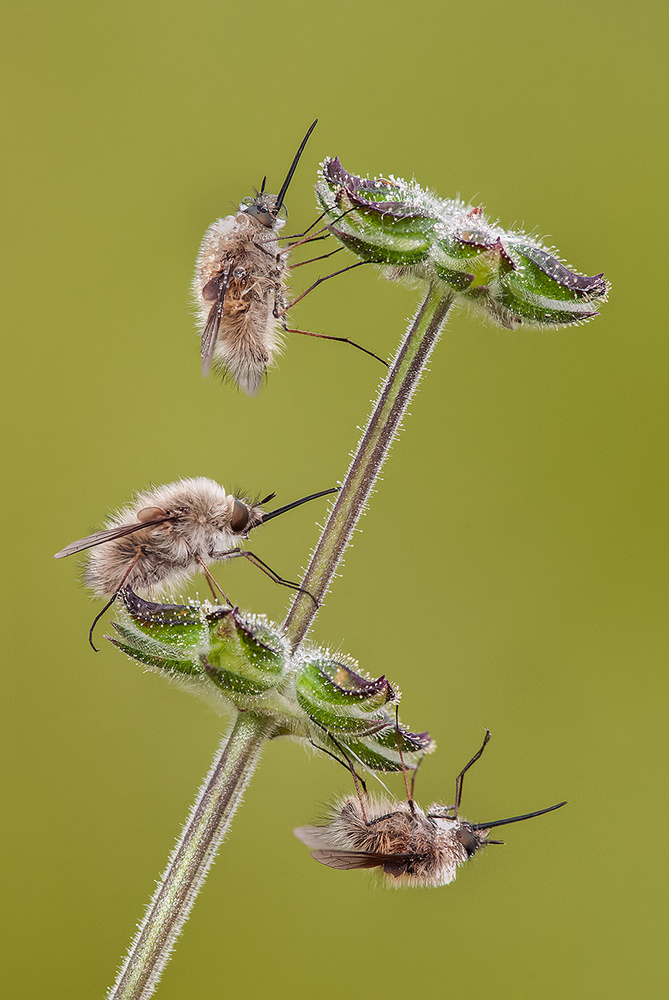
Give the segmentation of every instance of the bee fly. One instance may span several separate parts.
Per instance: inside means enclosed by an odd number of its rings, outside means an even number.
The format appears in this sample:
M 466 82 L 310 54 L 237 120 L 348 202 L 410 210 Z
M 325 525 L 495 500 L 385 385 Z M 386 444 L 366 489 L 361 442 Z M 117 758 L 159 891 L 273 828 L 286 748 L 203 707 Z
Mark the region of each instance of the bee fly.
M 239 212 L 214 222 L 205 233 L 197 258 L 193 290 L 201 331 L 202 372 L 206 376 L 213 366 L 223 374 L 228 373 L 248 396 L 258 393 L 264 375 L 281 348 L 283 333 L 289 332 L 349 343 L 385 364 L 383 360 L 348 339 L 292 329 L 286 327 L 288 252 L 290 246 L 280 250 L 278 233 L 286 223 L 280 217 L 286 193 L 308 140 L 317 123 L 315 119 L 302 141 L 277 196 L 265 192 L 266 176 L 257 195 L 242 200 Z M 339 271 L 315 282 L 300 298 L 323 281 L 343 272 Z M 360 262 L 341 270 L 349 270 L 365 262 Z M 320 237 L 315 235 L 301 242 Z
M 491 734 L 487 731 L 481 748 L 462 770 L 456 779 L 455 804 L 451 806 L 434 804 L 425 813 L 413 799 L 413 782 L 406 803 L 389 799 L 376 800 L 360 796 L 346 798 L 337 808 L 328 826 L 305 826 L 294 830 L 295 836 L 310 848 L 312 857 L 324 865 L 341 870 L 379 868 L 387 884 L 398 886 L 441 886 L 454 881 L 458 869 L 482 847 L 503 842 L 488 839 L 490 829 L 535 817 L 562 807 L 564 802 L 531 813 L 484 823 L 471 823 L 458 817 L 464 777 L 468 769 L 480 758 Z
M 261 508 L 276 495 L 271 494 L 257 503 L 250 503 L 227 494 L 223 486 L 210 479 L 200 477 L 183 479 L 138 493 L 132 502 L 121 509 L 109 520 L 105 528 L 70 544 L 53 556 L 58 559 L 92 548 L 85 574 L 85 582 L 98 596 L 111 598 L 94 621 L 89 636 L 91 646 L 93 627 L 125 586 L 156 595 L 173 589 L 187 580 L 200 569 L 204 572 L 214 596 L 214 586 L 227 599 L 208 569 L 209 564 L 236 557 L 245 557 L 279 584 L 302 591 L 298 584 L 282 578 L 255 554 L 238 548 L 237 544 L 248 537 L 250 531 L 272 519 L 311 500 L 337 492 L 337 487 L 309 495 L 268 513 Z

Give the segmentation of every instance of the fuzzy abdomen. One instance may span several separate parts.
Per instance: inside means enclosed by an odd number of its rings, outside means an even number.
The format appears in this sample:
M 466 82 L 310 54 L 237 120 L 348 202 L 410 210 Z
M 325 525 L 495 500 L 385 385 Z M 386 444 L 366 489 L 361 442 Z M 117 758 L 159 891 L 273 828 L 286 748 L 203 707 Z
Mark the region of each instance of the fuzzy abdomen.
M 214 354 L 213 364 L 220 374 L 230 373 L 242 390 L 248 395 L 255 395 L 261 386 L 266 371 L 274 362 L 282 343 L 280 321 L 273 316 L 275 301 L 282 307 L 285 296 L 285 284 L 277 277 L 271 280 L 259 279 L 242 287 L 239 282 L 226 297 L 220 331 Z
M 110 596 L 118 590 L 121 585 L 128 585 L 135 591 L 149 591 L 152 596 L 157 596 L 169 591 L 183 582 L 197 570 L 198 564 L 190 548 L 176 536 L 172 524 L 164 524 L 140 530 L 131 535 L 109 542 L 91 551 L 90 560 L 85 572 L 85 582 L 100 596 Z
M 435 841 L 437 831 L 418 808 L 416 814 L 412 814 L 407 803 L 396 803 L 394 809 L 384 809 L 382 803 L 374 803 L 365 823 L 358 811 L 359 807 L 357 800 L 352 799 L 346 804 L 349 808 L 345 820 L 353 850 L 385 854 L 422 854 L 434 851 Z

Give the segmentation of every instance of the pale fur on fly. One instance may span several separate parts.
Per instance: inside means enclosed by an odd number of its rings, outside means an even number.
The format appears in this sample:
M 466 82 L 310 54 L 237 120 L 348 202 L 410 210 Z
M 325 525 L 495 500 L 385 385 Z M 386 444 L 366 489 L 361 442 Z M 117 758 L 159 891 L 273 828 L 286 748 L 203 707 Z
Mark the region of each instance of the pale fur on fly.
M 198 477 L 183 479 L 137 493 L 132 502 L 118 510 L 106 523 L 102 530 L 75 543 L 58 553 L 58 557 L 91 548 L 89 560 L 85 573 L 85 582 L 98 596 L 109 596 L 125 584 L 138 591 L 149 591 L 156 597 L 181 585 L 203 567 L 224 558 L 247 536 L 249 529 L 262 521 L 262 510 L 227 494 L 225 488 L 211 479 Z M 235 504 L 240 515 L 235 519 Z
M 283 341 L 283 323 L 277 316 L 286 306 L 286 275 L 288 264 L 273 233 L 285 224 L 277 218 L 271 230 L 242 209 L 237 215 L 217 220 L 207 229 L 197 258 L 193 292 L 201 330 L 203 373 L 207 374 L 211 365 L 221 374 L 229 373 L 245 394 L 254 396 L 260 388 L 265 374 L 278 355 Z

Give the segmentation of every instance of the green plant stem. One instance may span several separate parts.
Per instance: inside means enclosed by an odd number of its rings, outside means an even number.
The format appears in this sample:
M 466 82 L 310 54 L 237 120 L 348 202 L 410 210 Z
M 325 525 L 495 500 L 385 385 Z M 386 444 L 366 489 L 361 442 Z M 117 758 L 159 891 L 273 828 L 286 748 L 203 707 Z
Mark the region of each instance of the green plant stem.
M 153 993 L 165 965 L 249 781 L 266 740 L 272 737 L 275 722 L 241 712 L 228 739 L 221 743 L 213 765 L 200 790 L 194 806 L 113 988 L 108 994 L 108 1000 L 147 1000 Z M 305 576 L 303 586 L 321 603 L 365 504 L 433 348 L 441 333 L 452 299 L 442 287 L 432 285 L 391 366 Z M 301 643 L 315 616 L 317 607 L 307 595 L 299 592 L 283 625 L 293 650 Z
M 152 994 L 168 960 L 177 937 L 187 917 L 248 784 L 265 742 L 272 734 L 274 721 L 240 712 L 228 738 L 221 742 L 214 763 L 199 792 L 196 801 L 116 981 L 108 995 L 109 1000 L 147 1000 Z
M 364 511 L 368 497 L 433 348 L 440 335 L 453 299 L 442 286 L 430 285 L 425 300 L 411 326 L 389 371 L 337 498 L 310 562 L 302 586 L 320 603 L 328 588 L 357 522 Z M 285 633 L 294 651 L 304 638 L 319 608 L 307 594 L 298 592 L 284 624 Z

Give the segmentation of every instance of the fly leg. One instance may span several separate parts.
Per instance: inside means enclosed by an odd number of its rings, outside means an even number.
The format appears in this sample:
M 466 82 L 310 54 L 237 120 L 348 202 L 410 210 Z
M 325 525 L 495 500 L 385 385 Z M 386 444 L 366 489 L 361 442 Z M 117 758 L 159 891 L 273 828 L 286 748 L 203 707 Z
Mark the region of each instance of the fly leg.
M 131 572 L 143 552 L 140 546 L 137 551 L 123 577 L 117 589 L 114 593 L 111 598 L 104 606 L 101 611 L 97 614 L 92 623 L 89 632 L 88 641 L 94 651 L 99 652 L 98 648 L 94 646 L 93 639 L 93 635 L 94 629 L 97 623 L 103 615 L 112 605 L 116 600 Z
M 195 556 L 196 560 L 200 565 L 207 581 L 207 582 L 215 601 L 218 601 L 218 597 L 217 590 L 223 598 L 226 604 L 233 608 L 233 606 L 231 602 L 219 585 L 202 559 L 198 556 Z
M 481 757 L 486 746 L 491 737 L 490 731 L 486 728 L 484 739 L 480 748 L 477 752 L 465 766 L 457 776 L 456 781 L 455 803 L 453 807 L 454 814 L 453 818 L 457 818 L 462 796 L 464 776 L 474 763 Z
M 268 576 L 276 583 L 305 594 L 312 600 L 317 607 L 319 606 L 318 602 L 314 596 L 307 590 L 296 583 L 283 578 L 278 574 L 254 553 L 245 550 L 237 549 L 221 555 L 221 559 L 244 557 Z
M 329 335 L 293 328 L 284 327 L 285 332 L 298 334 L 321 339 L 325 339 L 345 343 L 350 345 L 375 359 L 387 368 L 389 368 L 389 363 L 374 353 L 348 338 Z
M 359 350 L 378 361 L 388 369 L 388 363 L 382 358 L 349 338 L 323 334 L 295 328 L 288 328 L 285 324 L 285 316 L 288 310 L 323 282 L 331 278 L 369 262 L 361 261 L 346 267 L 329 275 L 319 278 L 296 299 L 290 304 L 284 304 L 282 309 L 278 309 L 278 304 L 275 300 L 274 317 L 284 321 L 284 328 L 286 332 L 339 342 L 348 344 Z
M 367 787 L 365 781 L 357 773 L 350 758 L 345 750 L 332 734 L 323 726 L 319 723 L 315 723 L 323 729 L 327 736 L 334 744 L 344 758 L 343 762 L 338 756 L 324 747 L 318 745 L 311 741 L 313 746 L 317 749 L 327 754 L 333 759 L 350 772 L 353 779 L 361 809 L 362 816 L 366 825 L 369 825 L 366 814 L 364 802 L 360 787 L 364 790 L 365 797 L 367 797 Z
M 286 312 L 304 298 L 308 294 L 321 284 L 329 279 L 349 271 L 373 262 L 369 261 L 358 261 L 326 276 L 321 277 L 313 283 L 291 303 L 285 307 L 284 312 Z

